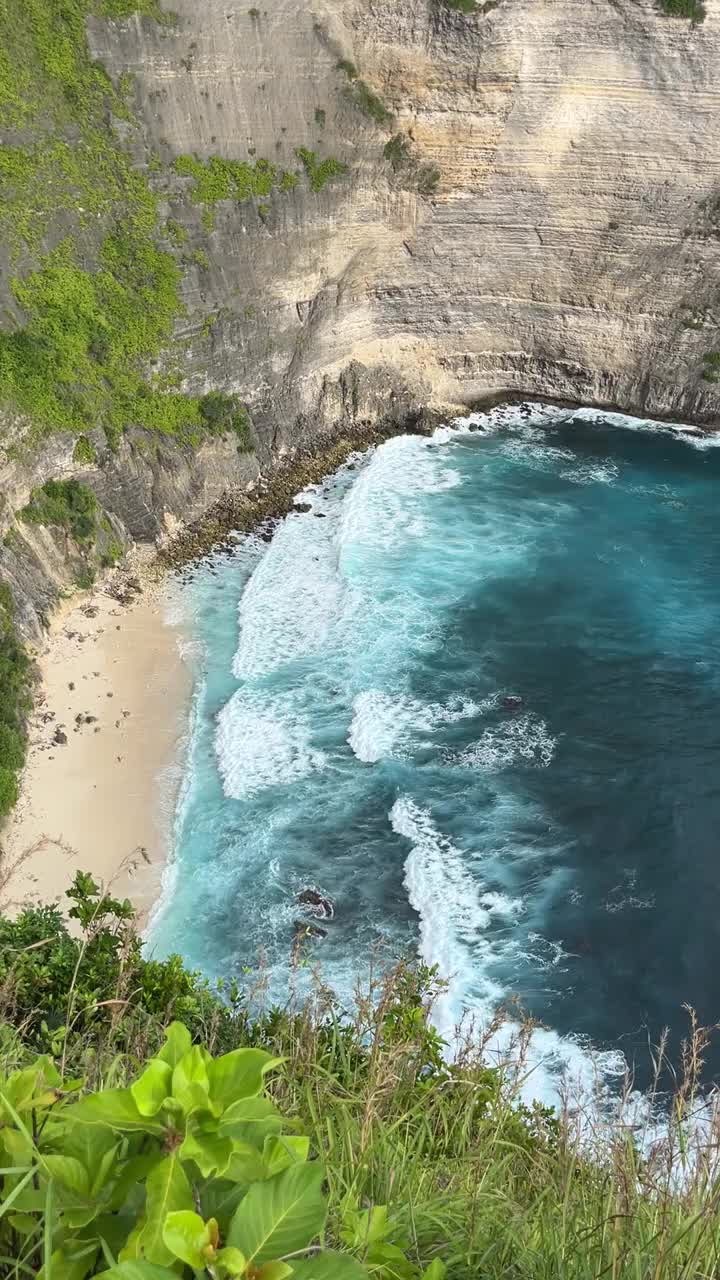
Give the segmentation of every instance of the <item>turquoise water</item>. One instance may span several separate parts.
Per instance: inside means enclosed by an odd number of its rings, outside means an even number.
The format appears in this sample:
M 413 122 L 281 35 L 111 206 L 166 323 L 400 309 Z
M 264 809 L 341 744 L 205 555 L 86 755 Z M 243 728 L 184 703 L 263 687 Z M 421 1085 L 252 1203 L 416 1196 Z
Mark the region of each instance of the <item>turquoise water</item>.
M 303 917 L 295 894 L 314 885 L 336 904 L 325 938 L 307 945 L 325 980 L 346 1000 L 372 967 L 418 952 L 449 979 L 436 1018 L 446 1036 L 467 1012 L 481 1022 L 513 995 L 547 1027 L 533 1041 L 538 1074 L 584 1069 L 589 1046 L 606 1074 L 633 1062 L 643 1083 L 649 1043 L 669 1024 L 676 1041 L 688 1025 L 681 1005 L 690 1001 L 708 1023 L 720 1016 L 720 661 L 719 451 L 689 436 L 595 415 L 512 409 L 425 437 L 396 437 L 302 497 L 312 509 L 286 518 L 269 541 L 248 537 L 192 574 L 180 594 L 197 666 L 195 709 L 177 821 L 175 865 L 150 941 L 161 954 L 175 948 L 212 976 L 240 975 L 262 957 L 270 1000 L 284 1001 L 310 979 L 292 963 L 293 923 Z M 524 699 L 515 711 L 502 704 L 509 694 Z

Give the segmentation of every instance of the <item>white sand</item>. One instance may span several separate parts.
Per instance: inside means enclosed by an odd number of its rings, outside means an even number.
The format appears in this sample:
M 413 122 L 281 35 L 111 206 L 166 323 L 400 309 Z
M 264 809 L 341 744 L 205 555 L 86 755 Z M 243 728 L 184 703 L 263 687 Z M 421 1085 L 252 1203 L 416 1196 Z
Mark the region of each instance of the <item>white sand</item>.
M 148 586 L 130 605 L 121 605 L 102 589 L 55 616 L 45 648 L 37 656 L 41 677 L 30 732 L 30 746 L 19 804 L 4 833 L 2 908 L 11 911 L 27 900 L 49 902 L 62 898 L 77 869 L 87 870 L 117 895 L 130 897 L 143 921 L 160 891 L 163 867 L 169 853 L 172 817 L 180 778 L 182 746 L 187 724 L 192 675 L 181 659 L 178 632 L 164 622 L 162 594 Z M 53 741 L 58 728 L 68 738 L 64 746 Z

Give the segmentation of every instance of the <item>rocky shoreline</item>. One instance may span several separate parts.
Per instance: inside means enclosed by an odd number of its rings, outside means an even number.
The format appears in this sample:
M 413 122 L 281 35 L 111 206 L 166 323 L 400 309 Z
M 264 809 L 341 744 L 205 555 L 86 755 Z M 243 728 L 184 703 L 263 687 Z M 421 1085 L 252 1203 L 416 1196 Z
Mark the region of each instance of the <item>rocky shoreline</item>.
M 166 568 L 180 569 L 223 547 L 229 534 L 236 532 L 251 532 L 271 521 L 279 520 L 294 509 L 296 495 L 309 485 L 319 483 L 339 468 L 352 453 L 366 450 L 400 434 L 427 435 L 448 419 L 448 415 L 428 410 L 401 424 L 394 422 L 372 426 L 333 438 L 320 438 L 316 449 L 300 451 L 290 459 L 278 461 L 270 474 L 261 477 L 245 490 L 230 489 L 200 518 L 176 532 L 158 552 L 158 562 Z

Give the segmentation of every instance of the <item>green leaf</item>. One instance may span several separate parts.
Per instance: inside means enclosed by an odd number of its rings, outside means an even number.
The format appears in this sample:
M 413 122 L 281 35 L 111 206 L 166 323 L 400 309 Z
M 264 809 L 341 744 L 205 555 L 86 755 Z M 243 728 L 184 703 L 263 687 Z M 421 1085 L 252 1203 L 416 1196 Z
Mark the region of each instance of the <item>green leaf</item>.
M 111 1089 L 101 1093 L 87 1096 L 67 1109 L 63 1117 L 70 1126 L 74 1123 L 103 1126 L 123 1132 L 143 1132 L 159 1134 L 164 1133 L 164 1126 L 157 1120 L 143 1115 L 139 1110 L 130 1089 Z
M 400 1246 L 381 1242 L 371 1246 L 366 1255 L 366 1261 L 372 1266 L 376 1266 L 387 1271 L 399 1280 L 415 1280 L 416 1274 L 416 1268 L 409 1261 Z
M 265 1264 L 258 1270 L 254 1274 L 254 1280 L 284 1280 L 293 1274 L 292 1269 L 289 1265 L 281 1261 L 274 1261 Z
M 343 1242 L 354 1248 L 365 1248 L 370 1245 L 383 1241 L 390 1233 L 387 1205 L 373 1206 L 369 1211 L 362 1211 L 352 1210 L 347 1212 L 344 1220 L 345 1226 L 341 1233 L 341 1238 Z
M 145 1214 L 146 1222 L 140 1237 L 140 1250 L 149 1261 L 160 1264 L 167 1264 L 173 1262 L 173 1255 L 163 1241 L 163 1227 L 169 1213 L 193 1209 L 193 1199 L 190 1185 L 181 1163 L 179 1153 L 175 1151 L 154 1168 L 148 1177 Z
M 204 1268 L 208 1259 L 205 1252 L 212 1244 L 211 1233 L 202 1218 L 193 1211 L 184 1210 L 168 1213 L 163 1229 L 163 1241 L 170 1253 L 196 1271 Z
M 269 1099 L 262 1097 L 241 1099 L 225 1110 L 218 1123 L 218 1131 L 221 1136 L 230 1136 L 239 1141 L 248 1143 L 262 1150 L 265 1139 L 269 1134 L 280 1132 L 283 1126 L 283 1118 Z
M 91 1191 L 102 1185 L 98 1180 L 99 1171 L 109 1154 L 112 1159 L 117 1150 L 119 1141 L 113 1131 L 87 1125 L 61 1125 L 59 1132 L 52 1135 L 52 1145 L 60 1148 L 62 1155 L 71 1156 L 78 1160 L 88 1173 Z
M 268 1171 L 266 1176 L 270 1177 L 296 1163 L 301 1163 L 307 1161 L 309 1153 L 310 1142 L 308 1137 L 280 1135 L 269 1135 L 264 1142 L 263 1156 Z
M 447 1269 L 445 1263 L 437 1257 L 422 1274 L 422 1280 L 445 1280 Z
M 283 1058 L 274 1058 L 263 1050 L 254 1048 L 246 1048 L 233 1051 L 211 1062 L 208 1070 L 211 1097 L 220 1107 L 221 1111 L 241 1099 L 258 1096 L 262 1090 L 264 1077 L 266 1073 L 283 1062 Z
M 257 1148 L 247 1143 L 233 1141 L 231 1157 L 223 1176 L 231 1181 L 245 1185 L 264 1180 L 268 1177 L 268 1171 L 265 1162 Z
M 241 1276 L 245 1271 L 247 1266 L 247 1262 L 244 1256 L 238 1249 L 229 1246 L 218 1251 L 216 1258 L 217 1263 L 221 1264 L 228 1273 L 233 1276 Z
M 90 1189 L 88 1171 L 76 1158 L 62 1155 L 44 1155 L 42 1159 L 42 1163 L 49 1176 L 63 1188 L 72 1192 L 76 1196 L 86 1200 L 89 1195 Z
M 208 1067 L 206 1052 L 199 1046 L 193 1046 L 190 1050 L 177 1064 L 172 1073 L 171 1095 L 180 1103 L 185 1114 L 201 1109 L 210 1108 Z
M 233 1144 L 231 1138 L 221 1138 L 215 1133 L 195 1132 L 187 1133 L 180 1149 L 180 1154 L 183 1160 L 194 1160 L 204 1178 L 212 1175 L 223 1176 L 230 1162 L 233 1151 Z
M 173 1069 L 190 1050 L 192 1045 L 191 1033 L 183 1023 L 175 1021 L 166 1028 L 166 1038 L 165 1043 L 156 1057 L 168 1065 Z
M 116 1212 L 121 1210 L 134 1189 L 140 1185 L 144 1184 L 151 1171 L 164 1159 L 162 1153 L 159 1149 L 151 1154 L 133 1157 L 120 1166 L 118 1177 L 108 1201 L 108 1208 Z
M 139 1112 L 144 1116 L 155 1116 L 162 1106 L 171 1089 L 173 1070 L 168 1063 L 157 1058 L 151 1060 L 145 1070 L 129 1089 Z
M 299 1261 L 293 1261 L 293 1275 L 304 1280 L 368 1280 L 368 1273 L 362 1265 L 349 1255 L 328 1251 L 324 1251 L 317 1254 L 312 1258 Z
M 127 1260 L 102 1273 L 105 1280 L 177 1280 L 177 1274 L 173 1271 L 162 1266 L 152 1264 L 142 1260 Z
M 37 1280 L 82 1280 L 93 1271 L 98 1251 L 97 1245 L 92 1244 L 82 1249 L 69 1254 L 60 1249 L 55 1250 L 50 1257 L 50 1265 L 43 1266 L 38 1273 Z
M 246 1256 L 249 1264 L 256 1268 L 263 1263 L 307 1247 L 323 1228 L 327 1211 L 321 1188 L 325 1171 L 319 1163 L 294 1165 L 270 1180 L 252 1185 L 233 1216 L 228 1235 L 228 1243 L 240 1249 Z

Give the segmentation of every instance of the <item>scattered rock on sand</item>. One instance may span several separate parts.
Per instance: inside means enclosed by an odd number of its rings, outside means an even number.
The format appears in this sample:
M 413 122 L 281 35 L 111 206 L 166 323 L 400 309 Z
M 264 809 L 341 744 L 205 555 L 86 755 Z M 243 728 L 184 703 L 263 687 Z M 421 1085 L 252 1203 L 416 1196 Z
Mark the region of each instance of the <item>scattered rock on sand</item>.
M 53 743 L 57 745 L 67 745 L 67 734 L 59 727 L 57 727 L 53 739 Z

